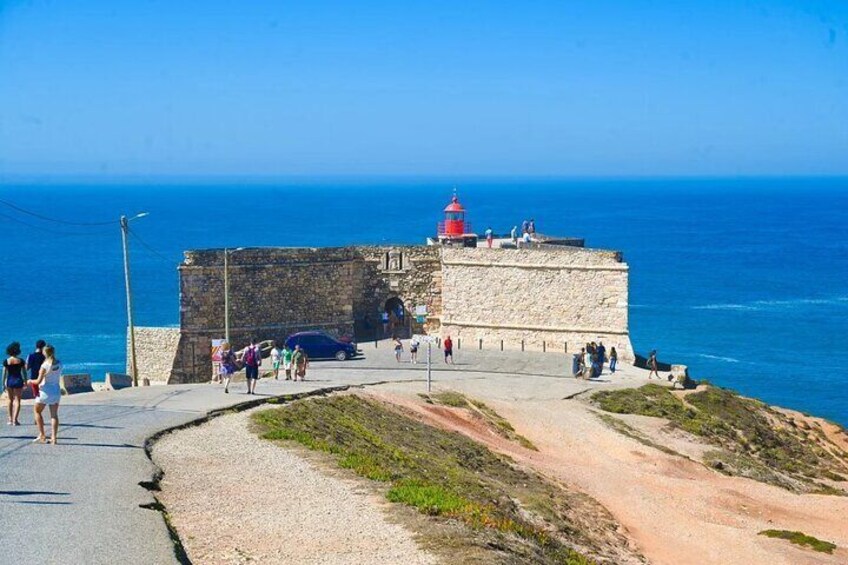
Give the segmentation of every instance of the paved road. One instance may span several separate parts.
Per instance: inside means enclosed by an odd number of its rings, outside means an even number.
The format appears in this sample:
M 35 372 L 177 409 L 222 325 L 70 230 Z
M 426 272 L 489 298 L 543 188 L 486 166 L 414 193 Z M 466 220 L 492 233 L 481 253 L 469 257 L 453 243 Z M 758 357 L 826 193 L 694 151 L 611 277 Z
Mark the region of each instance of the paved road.
M 297 383 L 262 379 L 253 398 L 244 394 L 244 384 L 236 384 L 228 396 L 216 385 L 155 386 L 78 395 L 62 399 L 60 444 L 56 446 L 31 444 L 37 433 L 31 421 L 31 402 L 26 402 L 22 414 L 23 427 L 4 427 L 0 436 L 0 546 L 4 555 L 19 563 L 105 564 L 172 563 L 176 560 L 171 540 L 161 512 L 141 507 L 156 502 L 151 493 L 138 484 L 152 479 L 157 471 L 144 452 L 145 441 L 157 432 L 206 417 L 210 412 L 263 398 L 390 381 L 421 381 L 424 390 L 424 365 L 397 364 L 385 343 L 372 350 L 364 348 L 367 359 L 359 361 L 314 363 L 307 382 Z M 613 385 L 564 378 L 565 355 L 550 354 L 459 351 L 455 367 L 445 367 L 439 358 L 433 378 L 438 387 L 457 379 L 485 379 L 487 374 L 498 372 L 521 380 L 521 391 L 532 394 L 534 389 L 560 387 L 564 397 L 594 386 L 632 386 L 643 381 L 643 372 L 628 366 L 615 375 Z M 238 477 L 222 477 L 222 480 L 238 481 Z

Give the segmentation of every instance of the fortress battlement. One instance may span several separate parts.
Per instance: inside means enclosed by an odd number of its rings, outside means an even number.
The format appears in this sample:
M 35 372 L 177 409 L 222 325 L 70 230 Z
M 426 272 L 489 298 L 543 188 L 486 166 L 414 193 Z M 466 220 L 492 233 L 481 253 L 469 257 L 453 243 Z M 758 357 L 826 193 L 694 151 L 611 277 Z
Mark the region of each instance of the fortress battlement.
M 250 338 L 283 340 L 293 332 L 316 328 L 363 342 L 385 337 L 381 317 L 383 311 L 402 312 L 402 318 L 392 330 L 405 338 L 416 332 L 452 337 L 466 347 L 574 353 L 589 341 L 601 341 L 617 350 L 621 359 L 633 358 L 628 329 L 628 268 L 620 252 L 566 245 L 541 245 L 528 248 L 496 248 L 431 245 L 356 246 L 317 248 L 250 248 L 227 251 L 231 342 L 241 348 Z M 180 318 L 179 341 L 169 382 L 208 381 L 211 369 L 210 340 L 224 337 L 224 249 L 188 250 L 180 267 Z

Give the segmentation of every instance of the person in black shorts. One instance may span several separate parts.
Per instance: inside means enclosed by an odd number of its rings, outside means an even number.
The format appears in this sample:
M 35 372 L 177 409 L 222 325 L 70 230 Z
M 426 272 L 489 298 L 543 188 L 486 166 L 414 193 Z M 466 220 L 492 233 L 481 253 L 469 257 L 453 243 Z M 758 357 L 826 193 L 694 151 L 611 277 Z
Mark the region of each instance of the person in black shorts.
M 450 359 L 450 364 L 453 364 L 453 357 L 452 355 L 453 343 L 450 337 L 451 336 L 447 336 L 443 343 L 444 347 L 444 353 L 445 363 L 448 363 L 448 359 Z
M 19 416 L 21 408 L 21 402 L 25 378 L 26 365 L 24 360 L 19 357 L 21 353 L 20 343 L 14 342 L 7 347 L 6 351 L 8 358 L 3 361 L 2 383 L 8 397 L 8 425 L 12 425 L 19 426 Z

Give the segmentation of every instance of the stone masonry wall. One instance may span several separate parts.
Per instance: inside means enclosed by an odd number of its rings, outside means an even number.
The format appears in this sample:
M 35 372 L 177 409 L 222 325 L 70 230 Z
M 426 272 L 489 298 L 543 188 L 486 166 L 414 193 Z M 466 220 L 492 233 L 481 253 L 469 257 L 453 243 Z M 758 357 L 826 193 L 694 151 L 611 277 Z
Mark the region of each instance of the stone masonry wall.
M 139 383 L 145 378 L 153 382 L 168 382 L 175 364 L 181 332 L 179 328 L 157 327 L 140 327 L 135 327 L 136 353 Z M 127 340 L 127 362 L 126 373 L 131 375 L 131 357 L 129 339 L 128 335 Z
M 335 335 L 355 335 L 360 341 L 383 337 L 380 315 L 391 298 L 403 302 L 407 324 L 397 331 L 401 334 L 426 332 L 461 339 L 464 346 L 478 347 L 480 338 L 485 348 L 521 349 L 576 352 L 588 341 L 603 340 L 608 347 L 615 346 L 623 359 L 632 357 L 627 318 L 628 269 L 619 253 L 573 247 L 553 247 L 524 249 L 451 248 L 436 246 L 363 246 L 334 248 L 266 248 L 231 251 L 229 256 L 230 330 L 232 345 L 237 349 L 246 345 L 251 337 L 281 341 L 296 331 L 319 328 Z M 210 339 L 224 337 L 224 250 L 187 251 L 180 269 L 181 332 L 169 382 L 200 382 L 211 378 Z M 429 313 L 425 324 L 414 322 L 414 308 L 423 304 Z
M 442 253 L 443 303 L 441 335 L 463 340 L 463 347 L 479 347 L 482 338 L 484 349 L 500 349 L 502 340 L 504 349 L 518 349 L 578 352 L 588 341 L 603 341 L 608 349 L 614 346 L 622 359 L 633 359 L 628 330 L 628 268 L 619 253 L 578 248 L 544 249 L 459 249 L 445 248 Z

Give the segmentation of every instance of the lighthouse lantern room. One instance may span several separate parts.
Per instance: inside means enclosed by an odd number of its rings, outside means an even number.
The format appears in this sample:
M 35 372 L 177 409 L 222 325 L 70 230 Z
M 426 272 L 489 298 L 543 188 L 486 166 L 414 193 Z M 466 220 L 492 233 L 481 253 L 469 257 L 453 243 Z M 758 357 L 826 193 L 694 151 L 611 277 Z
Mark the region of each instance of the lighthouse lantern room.
M 456 194 L 454 194 L 450 203 L 444 209 L 444 220 L 438 223 L 437 230 L 438 242 L 444 245 L 461 245 L 469 247 L 476 247 L 477 241 L 477 235 L 471 232 L 471 227 L 470 223 L 466 221 L 466 211 L 460 203 Z

